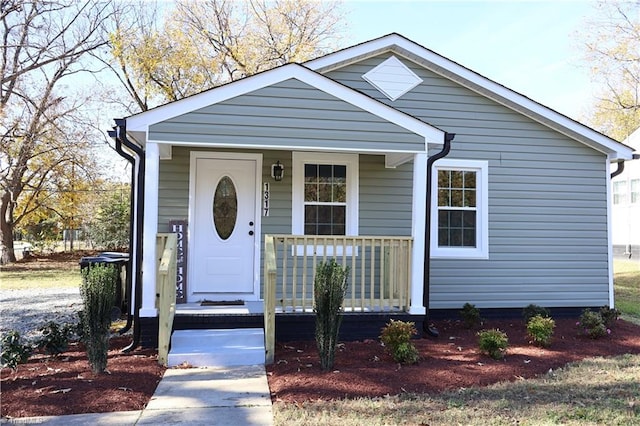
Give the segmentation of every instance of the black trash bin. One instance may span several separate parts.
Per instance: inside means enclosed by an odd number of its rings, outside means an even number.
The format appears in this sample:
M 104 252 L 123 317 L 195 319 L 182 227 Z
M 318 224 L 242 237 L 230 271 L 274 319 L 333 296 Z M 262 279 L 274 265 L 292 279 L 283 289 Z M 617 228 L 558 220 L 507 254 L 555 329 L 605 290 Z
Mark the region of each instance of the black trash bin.
M 119 269 L 119 273 L 117 277 L 116 288 L 116 292 L 114 300 L 114 307 L 117 307 L 120 312 L 126 310 L 126 302 L 125 298 L 126 294 L 126 278 L 130 272 L 129 269 L 129 253 L 109 252 L 103 252 L 96 256 L 81 257 L 80 264 L 81 270 L 96 265 L 114 265 Z

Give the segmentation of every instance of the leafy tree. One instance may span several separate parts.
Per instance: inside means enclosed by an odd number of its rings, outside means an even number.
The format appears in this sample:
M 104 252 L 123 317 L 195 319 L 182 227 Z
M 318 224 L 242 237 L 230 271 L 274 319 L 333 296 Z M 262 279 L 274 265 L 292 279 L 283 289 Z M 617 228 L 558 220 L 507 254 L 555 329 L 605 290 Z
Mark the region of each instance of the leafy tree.
M 78 76 L 92 70 L 85 60 L 87 53 L 106 46 L 105 27 L 114 12 L 110 1 L 103 2 L 66 0 L 0 0 L 0 30 L 2 37 L 0 48 L 0 67 L 2 71 L 0 97 L 0 263 L 16 261 L 12 236 L 16 227 L 40 209 L 54 209 L 56 196 L 64 188 L 73 187 L 74 182 L 89 181 L 94 171 L 94 158 L 91 150 L 94 134 L 81 111 L 91 100 L 91 96 L 73 90 Z
M 108 250 L 120 249 L 128 246 L 129 237 L 130 204 L 127 196 L 128 192 L 125 188 L 121 188 L 121 190 L 105 192 L 100 202 L 95 220 L 91 221 L 89 232 L 94 243 L 98 246 Z
M 584 44 L 585 52 L 585 59 L 591 70 L 592 78 L 599 88 L 599 93 L 590 117 L 591 124 L 613 138 L 621 141 L 640 126 L 640 1 L 603 1 L 597 4 L 597 17 L 583 26 L 584 30 L 579 35 Z
M 250 0 L 242 1 L 220 0 L 177 1 L 171 10 L 166 4 L 161 9 L 152 3 L 143 3 L 131 13 L 118 15 L 116 21 L 116 29 L 111 37 L 112 60 L 104 60 L 116 73 L 133 101 L 130 110 L 144 111 L 160 103 L 177 100 L 229 81 L 234 80 L 287 63 L 307 60 L 324 53 L 336 46 L 344 24 L 338 2 L 320 2 L 309 0 Z

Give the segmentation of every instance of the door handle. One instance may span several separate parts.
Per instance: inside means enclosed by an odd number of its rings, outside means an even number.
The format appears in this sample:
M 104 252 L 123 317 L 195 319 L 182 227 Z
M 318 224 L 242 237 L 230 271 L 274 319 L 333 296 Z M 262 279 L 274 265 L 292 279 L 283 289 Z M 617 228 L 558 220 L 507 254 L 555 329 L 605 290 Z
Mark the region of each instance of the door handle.
M 249 224 L 249 226 L 254 226 L 254 222 L 252 221 L 250 221 Z
M 254 235 L 254 231 L 252 230 L 250 230 L 249 233 L 250 236 L 253 236 Z

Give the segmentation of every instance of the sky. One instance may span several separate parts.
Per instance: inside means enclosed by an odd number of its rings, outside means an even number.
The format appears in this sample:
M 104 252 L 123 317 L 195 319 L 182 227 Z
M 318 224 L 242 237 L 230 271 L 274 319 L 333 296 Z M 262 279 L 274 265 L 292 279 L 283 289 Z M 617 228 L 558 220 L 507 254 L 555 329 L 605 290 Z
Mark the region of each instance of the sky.
M 575 119 L 583 118 L 589 106 L 595 102 L 588 68 L 581 59 L 583 53 L 578 36 L 587 18 L 595 13 L 593 2 L 584 0 L 530 1 L 443 1 L 428 0 L 384 1 L 346 0 L 344 6 L 348 13 L 349 38 L 344 47 L 396 32 L 437 53 L 528 97 Z

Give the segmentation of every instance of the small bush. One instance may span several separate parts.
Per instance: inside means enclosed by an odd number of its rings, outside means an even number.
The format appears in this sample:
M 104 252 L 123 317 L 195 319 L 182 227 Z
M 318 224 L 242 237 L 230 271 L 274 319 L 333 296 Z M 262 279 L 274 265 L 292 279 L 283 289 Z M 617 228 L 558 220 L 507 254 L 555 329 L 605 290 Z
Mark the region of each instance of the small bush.
M 606 327 L 610 328 L 614 326 L 620 315 L 620 311 L 614 308 L 606 306 L 601 307 L 599 312 L 601 316 Z
M 502 359 L 508 346 L 508 339 L 507 334 L 498 329 L 493 329 L 489 330 L 483 330 L 478 333 L 480 350 L 484 353 L 488 354 L 492 359 Z
M 552 318 L 539 315 L 534 315 L 527 323 L 527 333 L 530 338 L 532 343 L 536 345 L 545 347 L 550 344 L 554 332 L 555 322 Z
M 84 327 L 83 339 L 86 345 L 88 359 L 93 372 L 98 373 L 104 372 L 106 368 L 109 342 L 109 330 L 111 323 L 111 312 L 115 296 L 118 271 L 115 267 L 108 265 L 102 265 L 98 264 L 82 270 L 83 278 L 80 288 L 80 292 L 83 300 L 82 323 Z
M 604 321 L 600 313 L 591 311 L 590 309 L 585 309 L 579 318 L 579 320 L 576 324 L 579 328 L 579 333 L 587 336 L 593 339 L 596 339 L 604 336 L 611 332 L 605 325 Z
M 43 334 L 36 342 L 36 347 L 44 349 L 46 354 L 56 356 L 64 352 L 68 349 L 70 336 L 73 334 L 73 326 L 70 324 L 65 324 L 61 326 L 54 321 L 50 321 L 38 330 Z
M 416 363 L 419 359 L 418 351 L 410 341 L 412 337 L 417 334 L 414 322 L 405 322 L 392 319 L 382 330 L 380 338 L 385 347 L 386 351 L 391 355 L 396 362 L 410 364 Z
M 344 268 L 333 259 L 327 262 L 318 265 L 314 279 L 314 310 L 316 318 L 315 336 L 322 370 L 327 371 L 333 367 L 335 355 L 335 350 L 342 318 L 342 306 L 347 287 L 347 282 L 349 267 Z
M 522 313 L 525 323 L 528 324 L 531 319 L 536 316 L 540 316 L 544 318 L 550 317 L 550 313 L 548 309 L 544 307 L 534 304 L 530 304 L 524 308 Z
M 482 320 L 480 314 L 480 310 L 473 305 L 475 304 L 465 303 L 462 309 L 459 313 L 463 320 L 463 322 L 466 328 L 472 328 L 476 327 L 480 324 Z
M 0 362 L 2 369 L 7 367 L 15 370 L 19 364 L 25 363 L 28 359 L 32 352 L 32 348 L 30 345 L 21 343 L 21 337 L 18 331 L 12 330 L 3 335 L 0 341 Z

